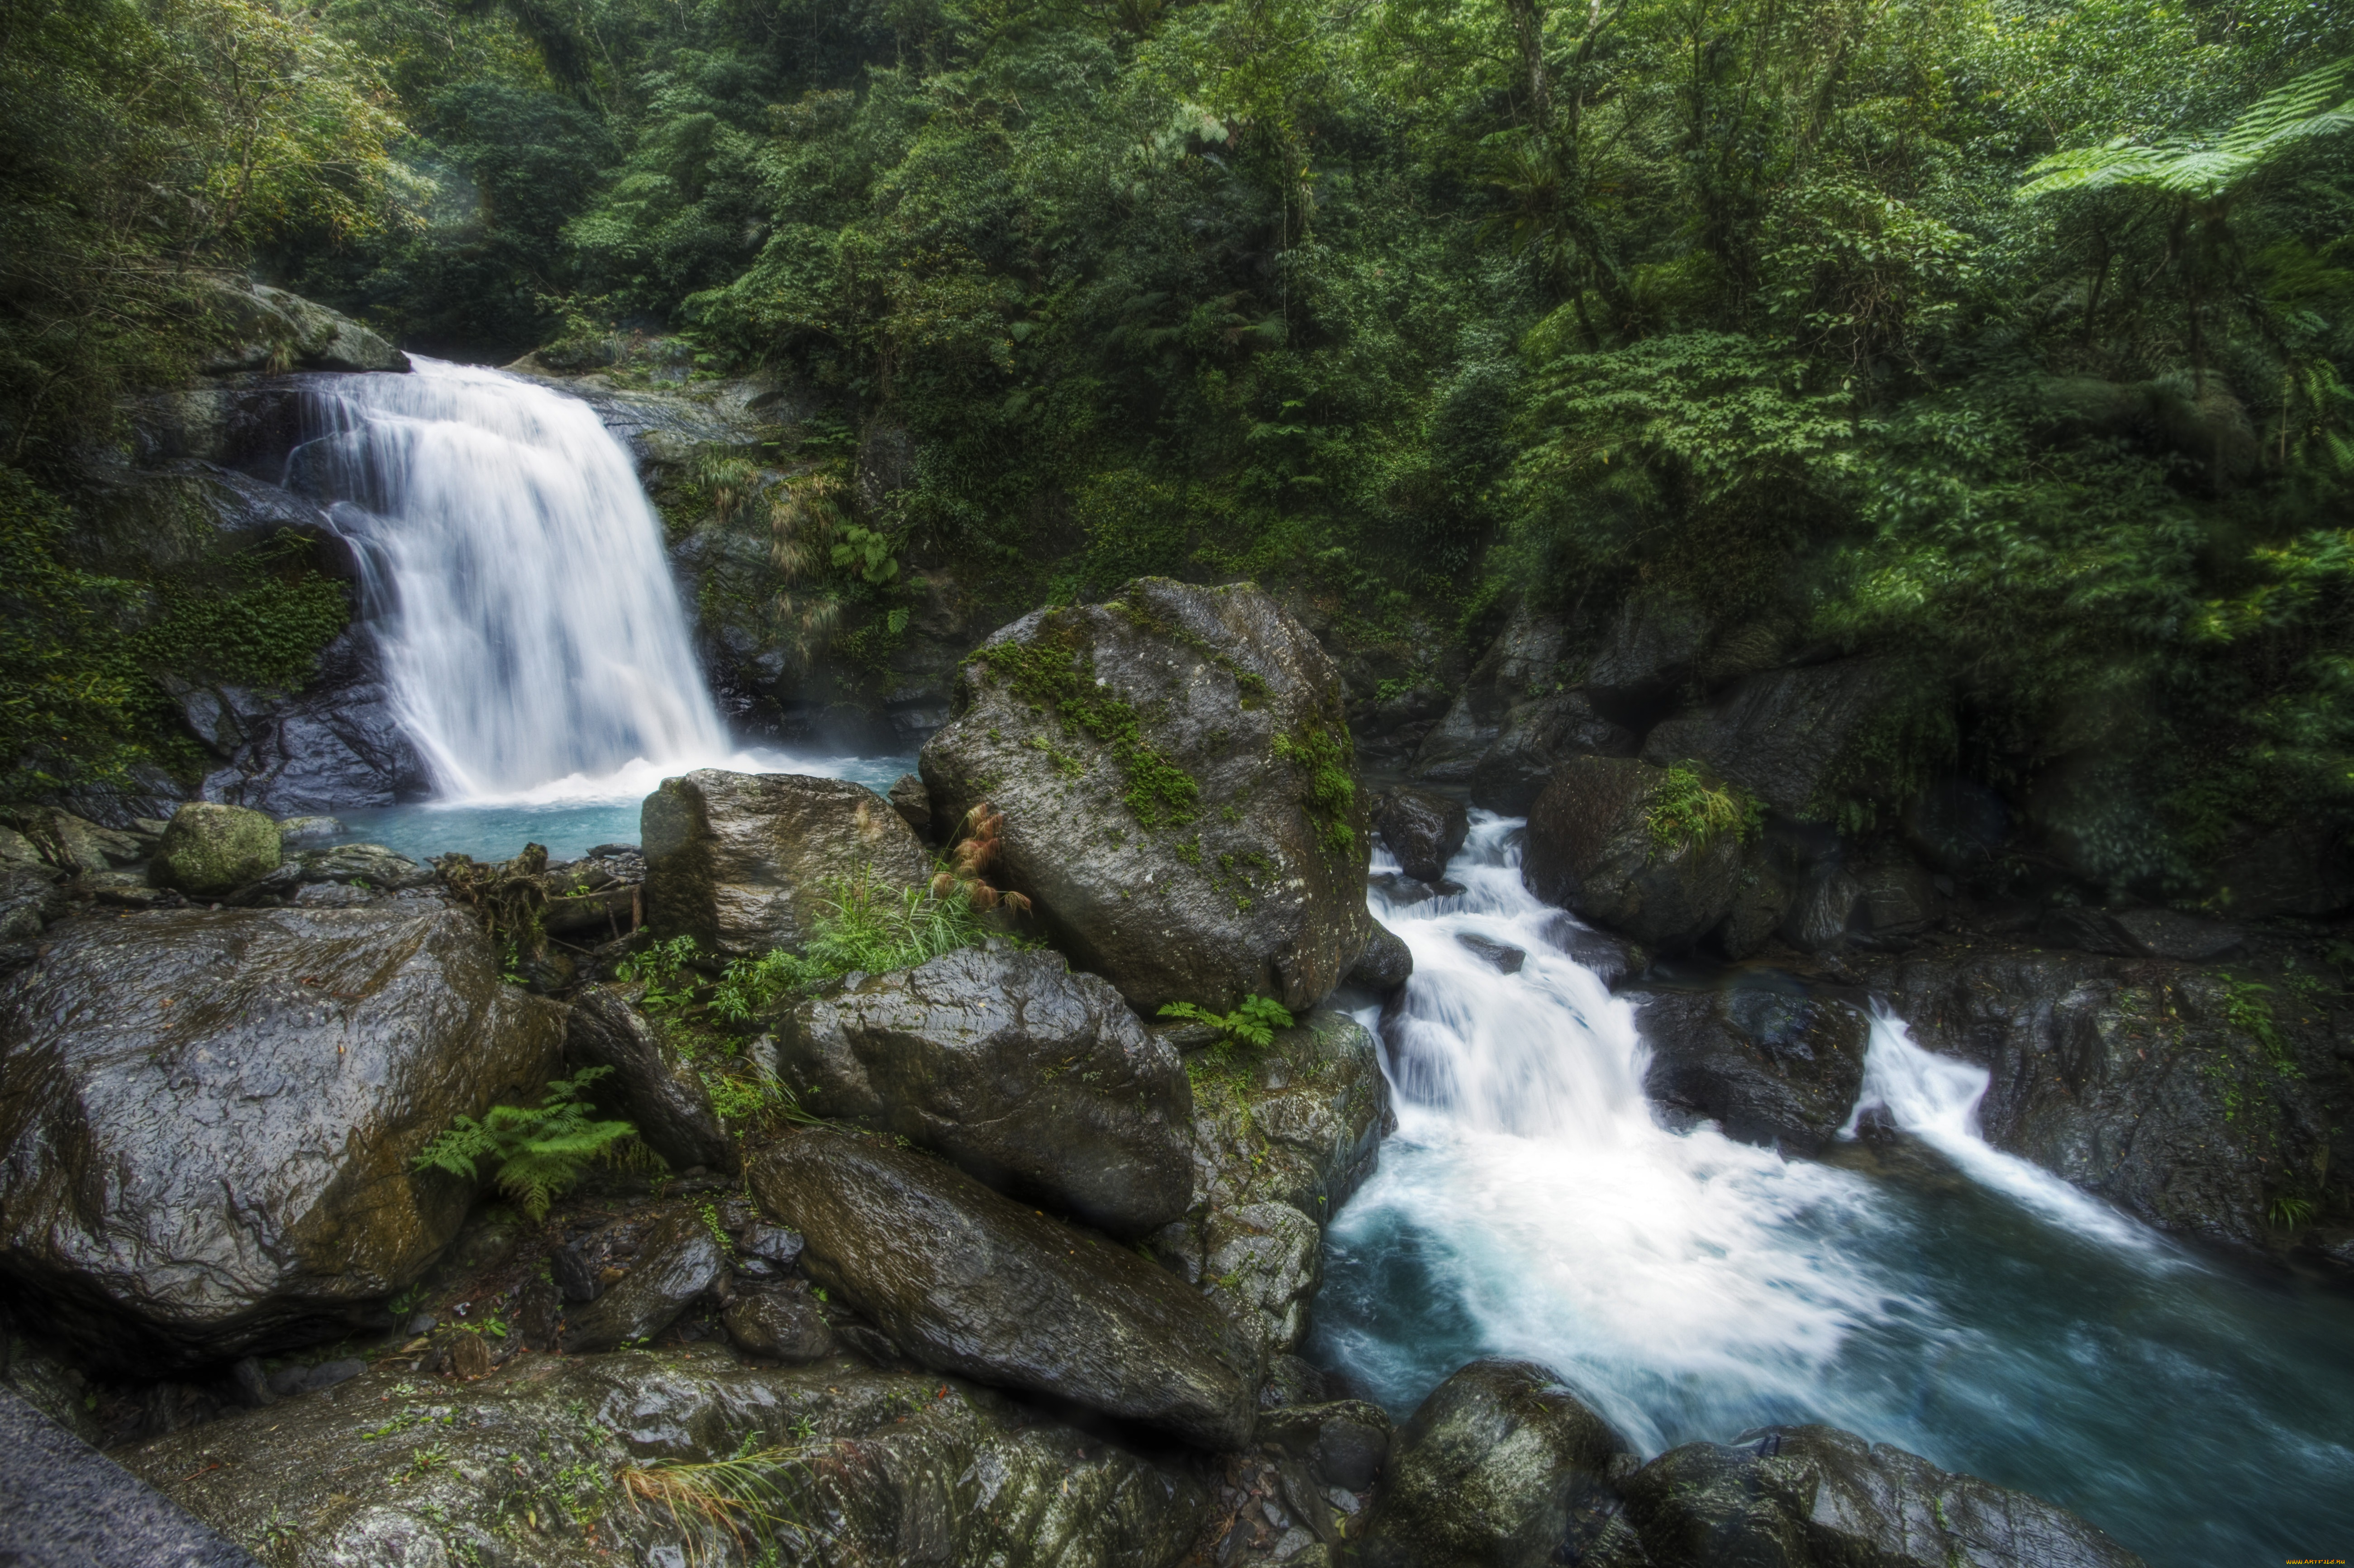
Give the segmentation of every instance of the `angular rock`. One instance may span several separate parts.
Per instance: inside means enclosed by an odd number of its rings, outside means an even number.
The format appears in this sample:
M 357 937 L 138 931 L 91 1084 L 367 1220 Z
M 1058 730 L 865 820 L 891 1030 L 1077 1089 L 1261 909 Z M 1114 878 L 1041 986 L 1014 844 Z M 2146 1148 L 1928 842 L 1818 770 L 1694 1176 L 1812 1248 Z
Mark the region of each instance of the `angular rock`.
M 1519 972 L 1525 963 L 1527 954 L 1525 950 L 1474 933 L 1459 933 L 1457 938 L 1458 944 L 1479 957 L 1500 973 L 1509 975 Z
M 200 899 L 224 895 L 278 869 L 281 853 L 278 825 L 264 814 L 239 807 L 195 801 L 181 807 L 172 819 L 153 863 L 153 876 L 161 885 Z
M 1384 997 L 1404 986 L 1413 973 L 1413 956 L 1408 945 L 1386 927 L 1376 921 L 1363 954 L 1345 978 L 1349 984 Z
M 929 792 L 919 774 L 905 774 L 894 783 L 887 798 L 921 841 L 930 842 L 934 836 Z
M 1861 1086 L 1871 1032 L 1868 1018 L 1851 1004 L 1788 989 L 1745 985 L 1711 991 L 1654 994 L 1643 1000 L 1637 1015 L 1638 1032 L 1653 1052 L 1644 1083 L 1647 1097 L 1683 1117 L 1715 1120 L 1730 1139 L 1808 1155 L 1819 1152 L 1845 1122 Z
M 459 1116 L 534 1099 L 558 1059 L 561 1012 L 500 982 L 497 957 L 473 921 L 454 911 L 411 904 L 334 911 L 169 912 L 75 925 L 53 934 L 42 962 L 0 991 L 0 1274 L 96 1363 L 149 1372 L 208 1365 L 260 1349 L 343 1331 L 422 1270 L 460 1226 L 470 1193 L 455 1177 L 413 1170 L 414 1156 Z
M 65 893 L 54 879 L 56 873 L 45 866 L 35 870 L 16 862 L 0 865 L 0 942 L 24 942 L 38 937 L 46 925 L 63 916 L 68 906 Z
M 296 849 L 322 844 L 339 836 L 345 831 L 344 823 L 334 816 L 314 814 L 285 817 L 279 821 L 281 849 Z
M 1769 1563 L 1805 1568 L 2138 1568 L 2143 1560 L 2073 1514 L 2033 1497 L 1935 1467 L 1921 1457 L 1827 1425 L 1766 1427 L 1728 1446 L 1699 1442 L 1672 1450 L 1642 1467 L 1625 1485 L 1626 1510 L 1654 1568 L 1712 1568 L 1729 1563 Z
M 438 878 L 433 867 L 421 864 L 378 844 L 349 843 L 323 848 L 301 851 L 294 858 L 301 867 L 302 882 L 309 885 L 334 883 L 358 884 L 377 891 L 401 891 L 431 885 Z
M 567 1018 L 565 1054 L 573 1068 L 601 1066 L 611 1070 L 611 1076 L 596 1086 L 598 1097 L 636 1125 L 641 1140 L 677 1171 L 701 1167 L 733 1173 L 737 1168 L 737 1150 L 712 1106 L 709 1092 L 691 1066 L 669 1051 L 647 1021 L 619 994 L 603 987 L 588 986 L 575 997 Z
M 1797 887 L 1781 918 L 1777 930 L 1784 939 L 1803 952 L 1816 953 L 1844 946 L 1857 928 L 1864 890 L 1861 883 L 1840 865 L 1827 863 L 1814 867 Z
M 154 846 L 135 834 L 109 829 L 69 812 L 51 807 L 28 807 L 8 812 L 12 842 L 6 858 L 20 861 L 32 860 L 64 872 L 100 873 L 145 860 Z
M 1365 1527 L 1359 1559 L 1370 1568 L 1537 1568 L 1554 1563 L 1578 1505 L 1608 1493 L 1611 1467 L 1631 1453 L 1630 1446 L 1549 1369 L 1526 1361 L 1490 1360 L 1471 1362 L 1453 1374 L 1426 1399 L 1390 1444 L 1386 1480 Z
M 722 1322 L 732 1341 L 749 1355 L 788 1362 L 806 1362 L 836 1353 L 839 1344 L 825 1319 L 803 1289 L 780 1287 L 747 1291 L 737 1296 L 724 1311 Z
M 1737 837 L 1726 832 L 1702 842 L 1662 847 L 1652 839 L 1648 813 L 1667 779 L 1666 771 L 1632 759 L 1582 757 L 1563 763 L 1532 810 L 1522 867 L 1523 881 L 1537 896 L 1647 946 L 1672 950 L 1691 948 L 1728 915 L 1742 886 L 1744 855 Z
M 504 1550 L 509 1562 L 667 1563 L 743 1560 L 724 1528 L 640 1501 L 611 1478 L 663 1461 L 691 1465 L 731 1458 L 745 1447 L 815 1456 L 770 1469 L 796 1519 L 823 1520 L 825 1560 L 854 1563 L 992 1563 L 1007 1568 L 1170 1568 L 1190 1545 L 1209 1499 L 1191 1465 L 1158 1463 L 986 1391 L 932 1373 L 872 1372 L 837 1362 L 785 1368 L 747 1366 L 724 1347 L 705 1346 L 592 1356 L 518 1356 L 478 1382 L 455 1385 L 419 1376 L 398 1355 L 349 1383 L 259 1419 L 215 1422 L 117 1452 L 128 1468 L 230 1536 L 271 1545 L 280 1568 L 461 1563 Z
M 1234 1325 L 1268 1356 L 1288 1351 L 1305 1340 L 1310 1308 L 1321 1281 L 1321 1226 L 1288 1203 L 1272 1202 L 1210 1210 L 1204 1227 L 1204 1288 Z
M 1383 1470 L 1393 1438 L 1393 1421 L 1378 1405 L 1352 1400 L 1299 1405 L 1262 1412 L 1257 1438 L 1310 1464 L 1316 1480 L 1354 1493 L 1372 1489 Z
M 807 1132 L 772 1147 L 751 1169 L 751 1188 L 765 1210 L 805 1235 L 801 1268 L 839 1295 L 923 1364 L 1157 1427 L 1204 1446 L 1234 1450 L 1248 1443 L 1254 1417 L 1258 1358 L 1214 1308 L 1173 1276 L 1121 1248 L 1018 1205 L 931 1157 L 832 1134 Z
M 1710 715 L 1664 721 L 1646 736 L 1641 757 L 1657 767 L 1691 759 L 1748 789 L 1779 812 L 1802 821 L 1827 821 L 1835 811 L 1847 772 L 1861 764 L 1861 748 L 1902 691 L 1901 673 L 1890 661 L 1866 658 L 1766 672 L 1738 683 Z
M 565 1319 L 562 1343 L 568 1354 L 608 1351 L 654 1337 L 671 1325 L 688 1306 L 716 1285 L 726 1271 L 726 1255 L 719 1244 L 697 1215 L 675 1213 L 658 1222 L 641 1242 L 638 1259 L 622 1278 Z
M 862 1121 L 942 1153 L 970 1175 L 1013 1196 L 1070 1213 L 1123 1238 L 1145 1234 L 1184 1213 L 1190 1199 L 1192 1096 L 1176 1051 L 1147 1033 L 1114 988 L 1097 976 L 1073 973 L 1059 954 L 964 949 L 907 970 L 866 978 L 786 1013 L 778 1027 L 779 1071 L 815 1114 Z
M 400 721 L 374 643 L 363 628 L 354 626 L 322 650 L 313 673 L 300 693 L 264 691 L 225 685 L 198 686 L 167 681 L 187 725 L 224 765 L 204 779 L 202 798 L 284 815 L 382 807 L 426 797 L 433 783 L 423 760 Z
M 872 789 L 843 780 L 791 775 L 750 775 L 703 769 L 664 781 L 644 802 L 642 815 L 646 922 L 659 938 L 690 936 L 707 952 L 733 958 L 804 946 L 840 884 L 867 876 L 890 897 L 931 875 L 931 861 L 901 815 Z
M 1469 832 L 1469 812 L 1460 801 L 1425 790 L 1404 789 L 1386 791 L 1373 802 L 1373 824 L 1405 874 L 1426 883 L 1443 879 L 1448 862 L 1466 842 Z
M 999 863 L 1005 881 L 1032 898 L 1044 927 L 1079 966 L 1103 975 L 1147 1015 L 1168 1002 L 1192 1001 L 1222 1012 L 1259 993 L 1302 1012 L 1335 988 L 1362 954 L 1371 926 L 1363 894 L 1371 842 L 1366 805 L 1342 712 L 1344 694 L 1330 658 L 1291 616 L 1255 586 L 1207 588 L 1142 577 L 1109 603 L 1034 612 L 995 634 L 959 672 L 957 716 L 925 746 L 920 764 L 937 811 L 952 819 L 985 799 L 1004 814 Z
M 1628 756 L 1636 750 L 1636 735 L 1598 713 L 1585 691 L 1567 691 L 1535 697 L 1512 708 L 1468 778 L 1471 804 L 1509 816 L 1526 815 L 1558 764 L 1575 756 Z
M 2246 933 L 2236 927 L 2166 908 L 2141 908 L 2124 911 L 2115 916 L 2115 922 L 2142 956 L 2192 962 L 2210 962 L 2238 952 L 2245 944 Z

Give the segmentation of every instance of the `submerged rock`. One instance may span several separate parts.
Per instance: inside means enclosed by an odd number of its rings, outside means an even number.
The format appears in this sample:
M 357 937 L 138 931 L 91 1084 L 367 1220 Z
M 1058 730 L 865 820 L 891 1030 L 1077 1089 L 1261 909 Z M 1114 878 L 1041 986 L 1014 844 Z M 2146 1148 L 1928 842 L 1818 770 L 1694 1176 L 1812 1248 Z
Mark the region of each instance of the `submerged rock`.
M 1394 789 L 1375 799 L 1372 820 L 1384 842 L 1406 875 L 1426 883 L 1443 879 L 1448 861 L 1461 849 L 1469 835 L 1469 812 L 1460 801 L 1423 789 Z
M 1684 1117 L 1712 1119 L 1734 1139 L 1808 1155 L 1819 1152 L 1845 1122 L 1861 1087 L 1870 1039 L 1870 1020 L 1851 1003 L 1808 993 L 1795 983 L 1786 989 L 1749 983 L 1704 992 L 1664 992 L 1644 997 L 1637 1015 L 1638 1030 L 1652 1051 L 1643 1086 L 1648 1097 Z
M 182 911 L 76 924 L 53 934 L 41 962 L 0 993 L 0 1275 L 95 1363 L 147 1372 L 194 1367 L 343 1330 L 420 1272 L 459 1227 L 469 1192 L 455 1177 L 412 1170 L 413 1157 L 458 1117 L 535 1097 L 558 1058 L 561 1011 L 502 983 L 491 943 L 464 915 L 429 906 L 397 904 L 359 910 Z
M 1690 948 L 1714 929 L 1729 914 L 1743 885 L 1744 849 L 1734 832 L 1721 832 L 1700 842 L 1663 844 L 1654 840 L 1649 816 L 1668 779 L 1667 771 L 1632 759 L 1581 756 L 1562 765 L 1531 810 L 1522 870 L 1523 882 L 1537 896 L 1649 948 Z
M 692 1067 L 668 1050 L 649 1022 L 617 992 L 591 985 L 576 995 L 567 1016 L 565 1055 L 575 1068 L 602 1066 L 612 1075 L 596 1087 L 599 1099 L 615 1104 L 619 1114 L 634 1123 L 642 1142 L 677 1171 L 701 1167 L 732 1172 L 738 1167 L 736 1148 L 713 1107 L 709 1093 Z
M 2040 1499 L 1938 1468 L 1914 1455 L 1823 1425 L 1765 1427 L 1730 1446 L 1697 1442 L 1670 1451 L 1639 1469 L 1625 1485 L 1626 1517 L 1639 1535 L 1649 1568 L 1714 1568 L 1726 1563 L 1773 1563 L 1793 1568 L 2140 1568 L 2141 1559 L 2077 1517 Z
M 806 1240 L 800 1264 L 923 1364 L 1157 1427 L 1205 1447 L 1241 1448 L 1252 1432 L 1258 1359 L 1209 1304 L 1172 1276 L 1127 1249 L 1016 1204 L 934 1157 L 830 1133 L 810 1132 L 775 1145 L 752 1165 L 751 1189 L 767 1213 L 800 1230 Z
M 1359 1561 L 1371 1568 L 1539 1568 L 1554 1563 L 1579 1509 L 1609 1495 L 1612 1467 L 1633 1459 L 1631 1446 L 1548 1369 L 1524 1361 L 1476 1361 L 1455 1372 L 1426 1399 L 1390 1443 L 1385 1483 L 1364 1529 Z
M 778 1029 L 779 1071 L 815 1114 L 860 1120 L 942 1153 L 967 1172 L 1009 1194 L 1064 1211 L 1122 1237 L 1144 1234 L 1183 1214 L 1190 1200 L 1192 1097 L 1175 1050 L 1147 1033 L 1114 989 L 1097 976 L 1072 973 L 1063 958 L 1048 952 L 965 949 L 907 970 L 865 978 L 787 1013 Z
M 924 747 L 921 768 L 936 810 L 949 819 L 987 800 L 1004 814 L 999 863 L 1005 881 L 1029 896 L 1046 929 L 1079 966 L 1106 977 L 1143 1012 L 1182 1001 L 1227 1012 L 1256 992 L 1302 1011 L 1324 998 L 1358 961 L 1373 925 L 1363 897 L 1371 836 L 1336 669 L 1312 637 L 1274 600 L 1249 584 L 1213 589 L 1142 577 L 1105 604 L 1036 611 L 993 635 L 960 671 L 957 716 Z
M 663 782 L 642 809 L 647 923 L 658 938 L 692 937 L 705 952 L 729 957 L 750 956 L 774 948 L 800 949 L 842 884 L 867 877 L 889 897 L 929 876 L 932 863 L 901 814 L 874 791 L 844 780 L 792 775 L 752 775 L 704 768 Z
M 230 893 L 277 870 L 282 858 L 279 825 L 263 813 L 230 805 L 194 802 L 181 806 L 171 820 L 154 861 L 153 874 L 157 883 L 197 898 L 215 897 Z
M 288 1568 L 334 1568 L 352 1563 L 509 1563 L 544 1568 L 586 1561 L 654 1564 L 756 1560 L 771 1542 L 786 1562 L 990 1563 L 1007 1568 L 1167 1568 L 1191 1543 L 1208 1499 L 1189 1467 L 1156 1462 L 983 1390 L 934 1374 L 874 1372 L 840 1360 L 791 1368 L 750 1367 L 722 1348 L 521 1358 L 462 1386 L 419 1377 L 397 1357 L 337 1387 L 263 1416 L 207 1425 L 117 1452 L 122 1463 L 202 1519 Z M 692 1467 L 738 1457 L 759 1508 L 699 1507 L 692 1491 L 663 1489 L 663 1480 L 695 1481 Z

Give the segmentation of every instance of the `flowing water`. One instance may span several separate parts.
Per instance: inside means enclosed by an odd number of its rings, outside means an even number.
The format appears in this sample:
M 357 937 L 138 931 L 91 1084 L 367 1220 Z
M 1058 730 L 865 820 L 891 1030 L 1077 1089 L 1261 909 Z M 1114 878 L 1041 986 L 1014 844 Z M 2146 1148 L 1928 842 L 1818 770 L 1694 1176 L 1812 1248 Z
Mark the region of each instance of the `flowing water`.
M 1823 1420 L 2072 1507 L 2158 1563 L 2189 1568 L 2348 1554 L 2354 1542 L 2354 1303 L 2343 1294 L 2200 1258 L 1977 1137 L 1975 1112 L 1986 1074 L 1919 1050 L 1894 1018 L 1875 1022 L 1860 1109 L 1877 1105 L 1907 1136 L 1884 1158 L 1855 1144 L 1833 1162 L 1789 1160 L 1702 1129 L 1674 1132 L 1657 1123 L 1639 1092 L 1646 1058 L 1634 1006 L 1547 941 L 1561 916 L 1521 886 L 1513 822 L 1482 815 L 1450 874 L 1465 894 L 1400 908 L 1373 895 L 1375 912 L 1413 948 L 1416 969 L 1402 1005 L 1382 1027 L 1401 1121 L 1374 1176 L 1332 1223 L 1312 1351 L 1402 1415 L 1458 1365 L 1484 1353 L 1529 1357 L 1556 1368 L 1648 1454 L 1770 1423 Z M 1527 951 L 1521 971 L 1504 976 L 1457 938 L 1484 937 Z
M 606 842 L 636 842 L 640 802 L 663 778 L 701 767 L 843 776 L 885 789 L 912 759 L 806 756 L 736 747 L 707 694 L 664 551 L 661 524 L 637 480 L 630 454 L 587 403 L 510 374 L 417 357 L 415 374 L 322 377 L 312 412 L 318 432 L 291 456 L 288 483 L 332 502 L 330 514 L 361 560 L 364 614 L 375 635 L 399 719 L 423 756 L 436 791 L 432 801 L 345 814 L 349 834 L 418 856 L 452 851 L 504 858 L 534 838 L 565 859 Z

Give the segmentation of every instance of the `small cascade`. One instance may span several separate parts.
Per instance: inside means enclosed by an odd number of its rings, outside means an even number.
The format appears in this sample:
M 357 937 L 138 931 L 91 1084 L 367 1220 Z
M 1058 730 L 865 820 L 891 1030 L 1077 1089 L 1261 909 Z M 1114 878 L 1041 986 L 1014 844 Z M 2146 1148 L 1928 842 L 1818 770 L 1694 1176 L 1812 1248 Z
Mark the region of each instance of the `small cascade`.
M 1776 1423 L 1826 1421 L 2074 1508 L 2161 1564 L 2257 1560 L 2285 1527 L 2274 1502 L 2285 1494 L 2314 1499 L 2300 1525 L 2317 1539 L 2349 1519 L 2336 1499 L 2354 1496 L 2354 1373 L 2330 1349 L 2354 1330 L 2354 1308 L 2327 1293 L 2270 1291 L 2197 1263 L 2178 1247 L 1978 1136 L 1986 1072 L 1921 1050 L 1895 1017 L 1877 1019 L 1851 1128 L 1870 1116 L 1906 1133 L 1893 1143 L 1850 1141 L 1812 1161 L 1659 1123 L 1641 1093 L 1648 1059 L 1637 1008 L 1563 951 L 1564 913 L 1540 904 L 1520 882 L 1517 822 L 1476 812 L 1470 840 L 1447 874 L 1463 893 L 1402 906 L 1373 888 L 1373 911 L 1413 949 L 1415 973 L 1403 997 L 1361 1017 L 1382 1033 L 1400 1122 L 1373 1176 L 1331 1223 L 1310 1351 L 1403 1415 L 1455 1367 L 1479 1355 L 1524 1356 L 1555 1368 L 1646 1453 Z M 1497 943 L 1527 954 L 1512 974 L 1490 960 Z
M 359 547 L 366 604 L 398 711 L 446 800 L 509 800 L 632 770 L 639 783 L 726 756 L 728 737 L 702 681 L 654 516 L 625 450 L 587 403 L 507 374 L 417 358 L 415 375 L 343 376 L 323 380 L 313 410 L 320 431 L 290 458 L 289 483 L 332 502 L 335 524 Z

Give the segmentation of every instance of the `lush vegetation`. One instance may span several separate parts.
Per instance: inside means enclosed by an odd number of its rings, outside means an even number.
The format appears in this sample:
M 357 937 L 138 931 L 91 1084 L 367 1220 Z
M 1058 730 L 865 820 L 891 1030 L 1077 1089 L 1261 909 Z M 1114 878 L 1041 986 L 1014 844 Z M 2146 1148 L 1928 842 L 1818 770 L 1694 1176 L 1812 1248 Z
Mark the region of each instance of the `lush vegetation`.
M 450 1128 L 436 1136 L 414 1160 L 417 1170 L 439 1170 L 471 1180 L 478 1179 L 480 1162 L 491 1161 L 497 1189 L 515 1202 L 535 1224 L 544 1218 L 553 1199 L 573 1187 L 592 1162 L 620 1159 L 659 1168 L 658 1159 L 636 1141 L 636 1127 L 628 1121 L 595 1119 L 587 1097 L 595 1081 L 612 1070 L 591 1066 L 568 1078 L 551 1081 L 538 1107 L 493 1106 L 479 1119 L 461 1115 Z
M 308 10 L 256 0 L 0 3 L 1 459 L 31 477 L 6 493 L 9 609 L 55 630 L 5 652 L 10 742 L 108 699 L 69 652 L 105 611 L 101 587 L 42 567 L 69 432 L 104 427 L 121 390 L 185 374 L 207 350 L 207 269 L 253 267 L 432 351 L 593 366 L 651 336 L 679 375 L 762 369 L 794 383 L 806 408 L 769 488 L 787 639 L 880 666 L 938 567 L 1022 605 L 1097 592 L 1140 571 L 1282 580 L 1327 600 L 1345 634 L 1482 633 L 1510 596 L 1606 603 L 1635 588 L 1683 597 L 1745 646 L 1877 648 L 1913 670 L 1902 762 L 2022 787 L 2068 757 L 2116 820 L 2098 839 L 2115 878 L 2185 885 L 2242 825 L 2349 806 L 2354 704 L 2353 393 L 2353 15 L 2310 0 L 334 0 Z M 758 485 L 719 475 L 711 504 L 743 504 Z

